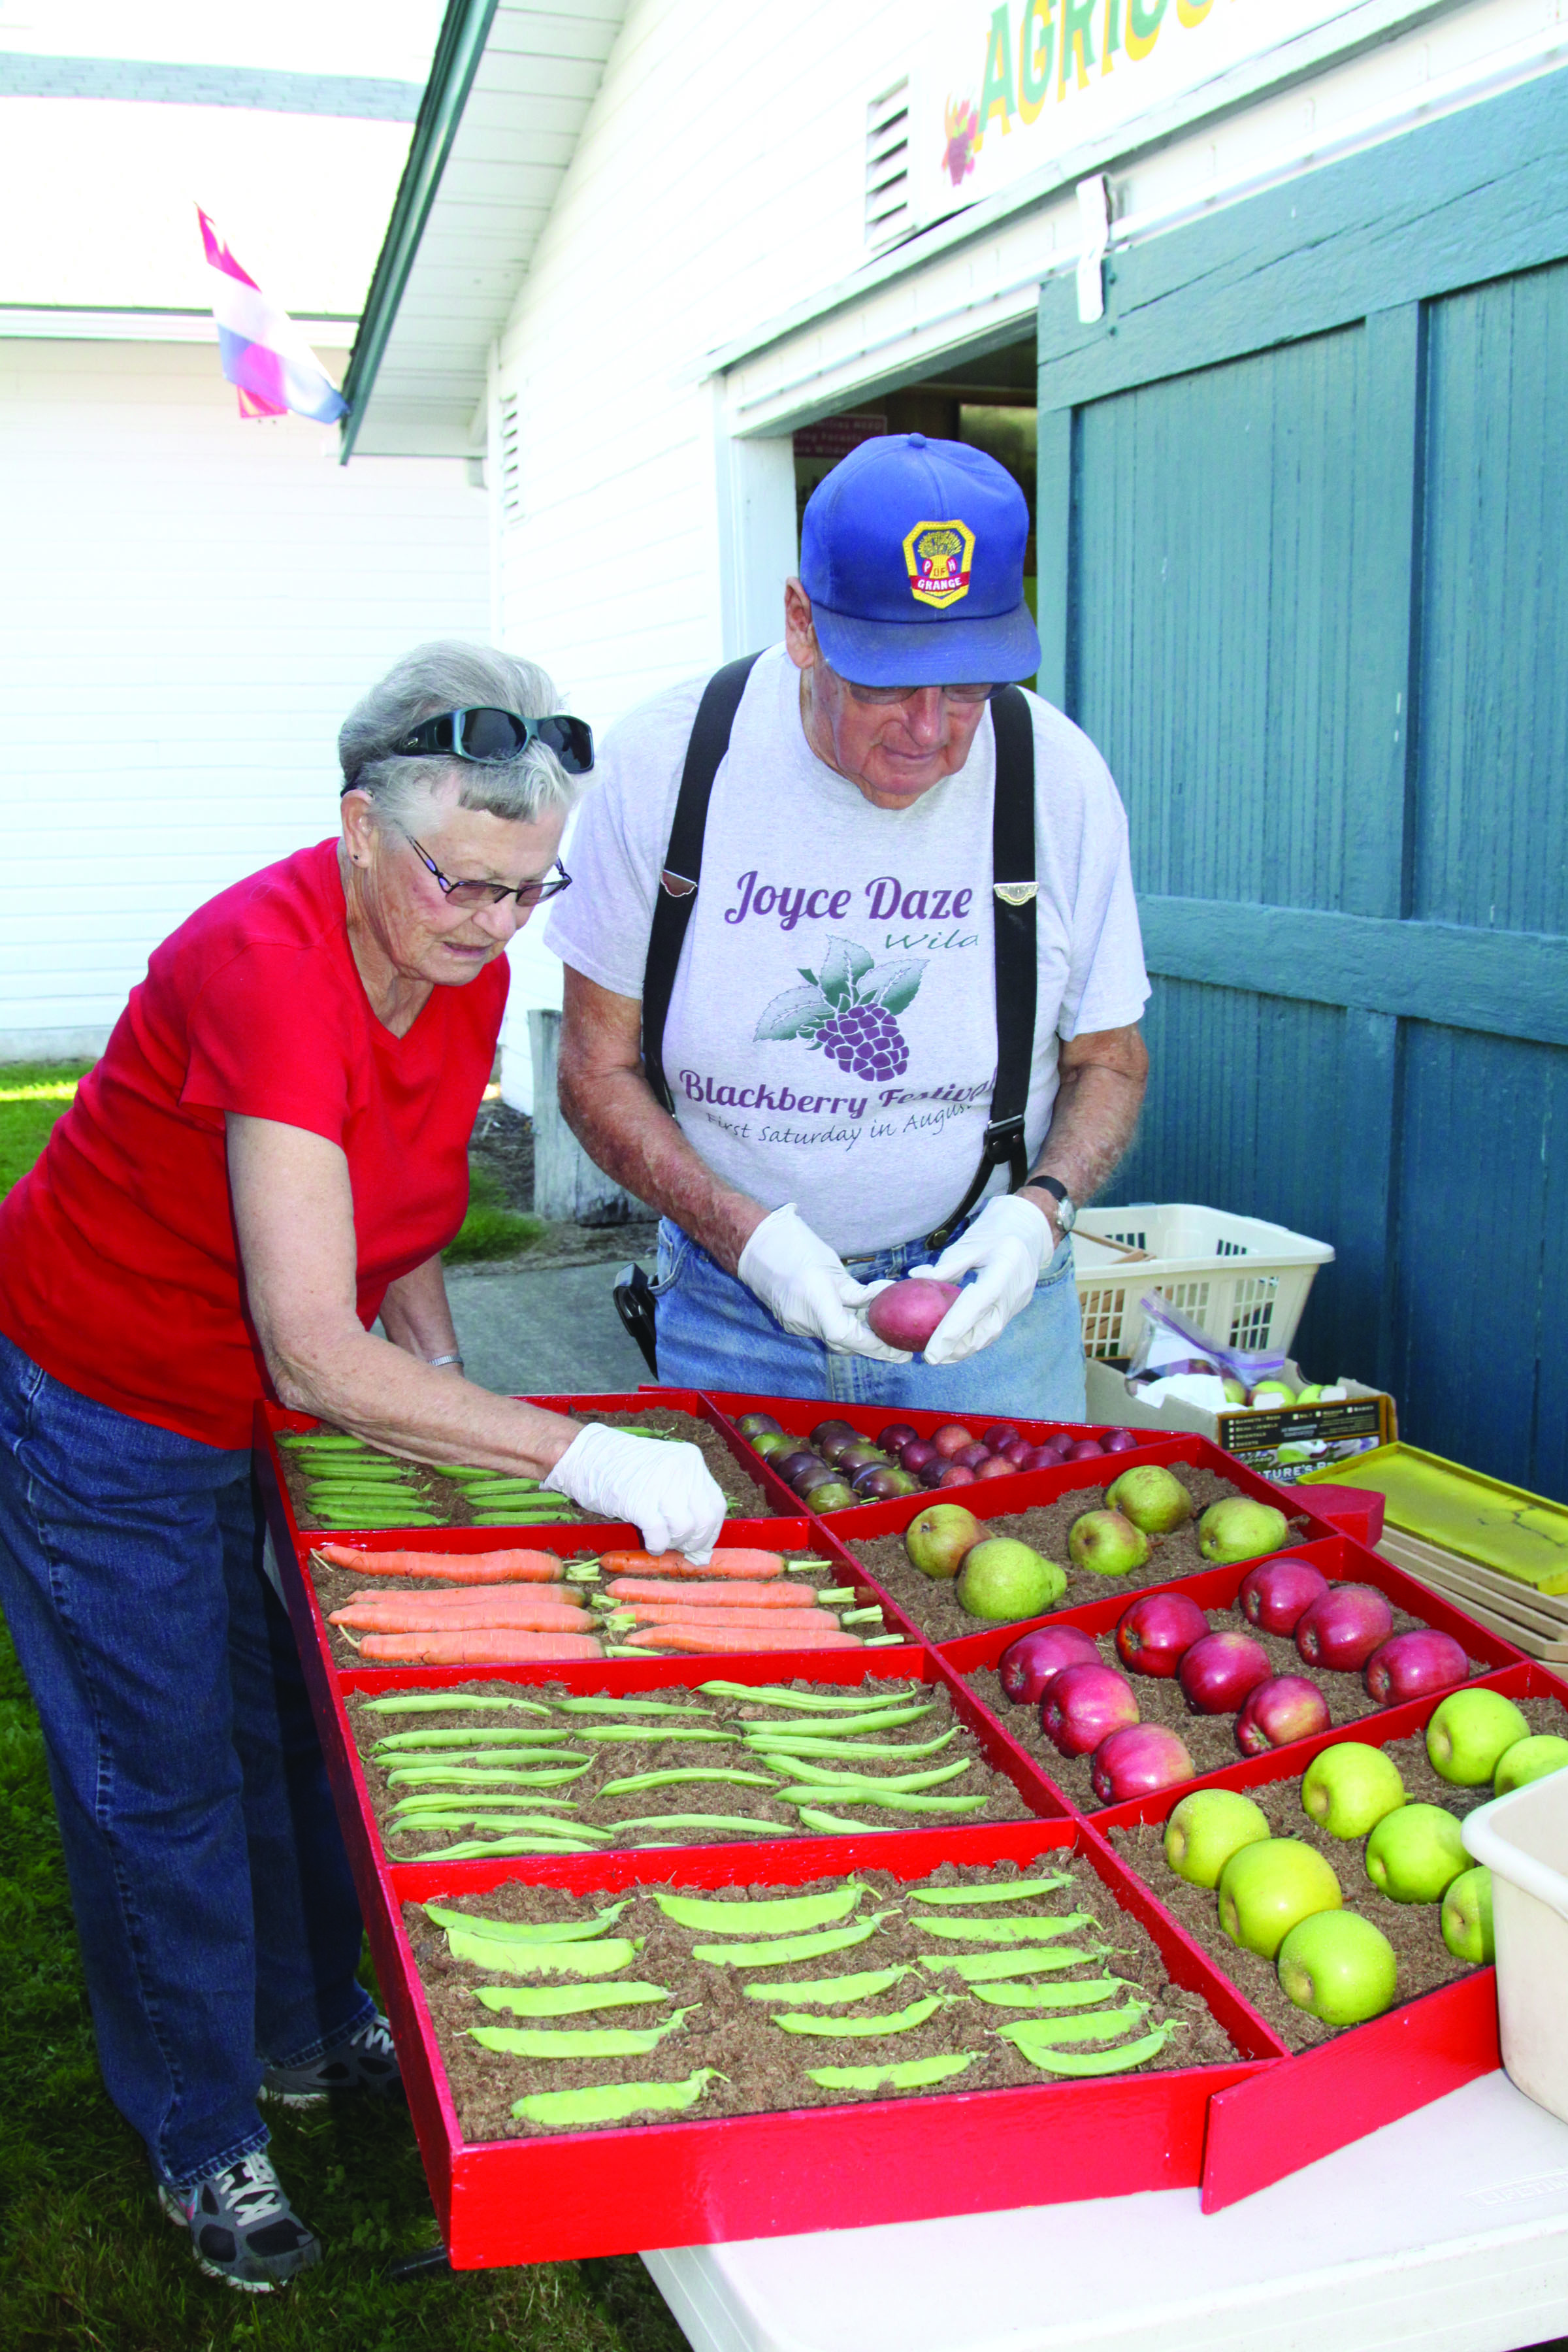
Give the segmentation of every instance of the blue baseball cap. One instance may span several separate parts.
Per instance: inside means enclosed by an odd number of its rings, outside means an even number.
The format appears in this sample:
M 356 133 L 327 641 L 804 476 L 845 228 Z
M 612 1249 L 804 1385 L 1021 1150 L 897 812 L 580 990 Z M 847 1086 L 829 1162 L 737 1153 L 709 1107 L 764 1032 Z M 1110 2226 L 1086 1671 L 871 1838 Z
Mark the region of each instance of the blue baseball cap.
M 969 445 L 914 434 L 874 437 L 862 443 L 817 485 L 804 511 L 800 577 L 811 601 L 817 638 L 826 660 L 843 677 L 868 686 L 918 686 L 1014 681 L 1034 676 L 1040 665 L 1040 641 L 1024 596 L 1024 560 L 1029 528 L 1028 505 L 1014 478 L 992 457 Z

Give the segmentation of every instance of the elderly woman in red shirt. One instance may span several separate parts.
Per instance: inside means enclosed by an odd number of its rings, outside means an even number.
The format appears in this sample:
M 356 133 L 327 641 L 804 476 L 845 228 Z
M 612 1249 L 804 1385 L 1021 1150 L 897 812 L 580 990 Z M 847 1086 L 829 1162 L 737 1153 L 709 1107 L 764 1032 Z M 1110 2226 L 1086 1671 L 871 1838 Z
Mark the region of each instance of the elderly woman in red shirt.
M 311 2103 L 336 2088 L 395 2088 L 398 2069 L 385 2025 L 356 1979 L 361 1924 L 287 1619 L 264 1576 L 248 1453 L 254 1402 L 268 1394 L 426 1463 L 468 1462 L 538 1478 L 592 1510 L 706 1558 L 724 1506 L 695 1448 L 651 1443 L 497 1398 L 465 1381 L 440 1265 L 467 1206 L 467 1142 L 495 1051 L 507 986 L 506 944 L 541 900 L 568 887 L 556 856 L 575 777 L 592 765 L 592 737 L 533 665 L 454 642 L 413 653 L 353 710 L 342 730 L 342 832 L 219 894 L 165 940 L 37 1167 L 0 1206 L 0 1601 L 42 1719 L 103 2072 L 111 2097 L 145 2142 L 165 2211 L 189 2230 L 202 2267 L 239 2287 L 266 2292 L 320 2257 L 271 2168 L 258 2096 Z

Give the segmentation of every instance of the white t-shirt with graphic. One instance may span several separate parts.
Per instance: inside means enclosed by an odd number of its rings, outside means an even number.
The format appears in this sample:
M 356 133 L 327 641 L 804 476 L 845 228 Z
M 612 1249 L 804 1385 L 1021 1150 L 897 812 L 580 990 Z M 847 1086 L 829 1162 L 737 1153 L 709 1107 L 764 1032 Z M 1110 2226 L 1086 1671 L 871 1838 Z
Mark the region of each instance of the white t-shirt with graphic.
M 700 888 L 686 934 L 662 1047 L 679 1124 L 706 1163 L 723 1180 L 771 1208 L 795 1200 L 805 1221 L 841 1253 L 863 1254 L 919 1237 L 941 1223 L 963 1198 L 979 1163 L 996 1066 L 991 838 L 995 751 L 991 713 L 984 713 L 966 765 L 901 811 L 879 810 L 810 750 L 799 711 L 799 671 L 779 646 L 761 656 L 748 683 L 710 802 Z M 1136 1023 L 1149 994 L 1130 871 L 1125 812 L 1106 765 L 1080 730 L 1034 695 L 1038 1003 L 1026 1133 L 1032 1153 L 1045 1138 L 1056 1093 L 1058 1040 Z M 643 705 L 609 733 L 574 825 L 570 863 L 575 884 L 550 911 L 549 943 L 566 963 L 614 993 L 640 1000 L 650 928 L 691 726 L 704 681 L 696 680 Z

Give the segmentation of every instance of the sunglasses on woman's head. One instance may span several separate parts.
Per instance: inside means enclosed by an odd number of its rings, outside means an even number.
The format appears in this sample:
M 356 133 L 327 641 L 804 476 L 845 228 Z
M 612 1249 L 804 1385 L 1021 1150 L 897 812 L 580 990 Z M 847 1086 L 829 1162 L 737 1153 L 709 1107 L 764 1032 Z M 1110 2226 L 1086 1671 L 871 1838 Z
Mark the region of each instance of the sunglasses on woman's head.
M 595 765 L 592 727 L 579 719 L 561 713 L 532 719 L 500 708 L 480 707 L 444 711 L 416 727 L 398 748 L 401 757 L 434 752 L 480 764 L 502 764 L 518 757 L 531 741 L 539 741 L 553 753 L 568 774 L 586 774 Z

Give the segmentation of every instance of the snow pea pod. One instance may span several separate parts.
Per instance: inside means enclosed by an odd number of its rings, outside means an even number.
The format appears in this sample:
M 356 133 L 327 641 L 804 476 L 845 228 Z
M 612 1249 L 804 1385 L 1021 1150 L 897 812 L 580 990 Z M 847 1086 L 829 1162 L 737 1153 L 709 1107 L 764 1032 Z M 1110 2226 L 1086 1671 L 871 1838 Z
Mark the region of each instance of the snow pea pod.
M 725 2079 L 711 2068 L 700 2068 L 682 2081 L 595 2085 L 566 2091 L 534 2094 L 515 2102 L 511 2115 L 542 2126 L 563 2128 L 623 2121 L 641 2113 L 680 2111 L 696 2105 L 711 2079 Z
M 629 1897 L 597 1912 L 590 1920 L 551 1922 L 497 1920 L 451 1909 L 438 1904 L 426 1904 L 426 1914 L 436 1925 L 449 1929 L 455 1927 L 511 1944 L 545 1945 L 577 1943 L 596 1939 L 615 1925 L 628 1906 Z
M 890 1912 L 883 1911 L 848 1926 L 764 1942 L 705 1944 L 692 1946 L 693 1957 L 710 1964 L 743 1968 L 780 1965 L 807 1960 L 857 1945 L 868 1939 Z
M 626 2057 L 648 2054 L 666 2037 L 679 2028 L 694 2005 L 675 2012 L 668 2021 L 649 2028 L 605 2027 L 554 2028 L 523 2027 L 479 2027 L 466 2030 L 468 2035 L 489 2051 L 528 2058 L 567 2060 Z
M 970 1983 L 1031 1975 L 1079 1967 L 1105 1957 L 1105 1948 L 1098 1946 L 1090 1949 L 1070 1945 L 950 1955 L 923 1955 L 917 1965 L 932 1974 L 950 1970 Z
M 1038 2046 L 1021 2053 L 1035 2068 L 1059 2075 L 1083 2078 L 1100 2076 L 1126 2071 L 1143 2064 L 1161 2052 L 1182 2021 L 1170 2020 L 1137 2041 L 1099 2053 L 1071 2053 Z
M 777 1776 L 721 1768 L 675 1768 L 642 1773 L 605 1782 L 598 1792 L 604 1798 L 670 1785 L 699 1783 L 731 1783 L 773 1790 L 778 1786 Z
M 483 1710 L 522 1710 L 547 1717 L 553 1710 L 547 1705 L 522 1699 L 447 1692 L 399 1692 L 364 1702 L 368 1712 L 421 1712 L 462 1709 Z
M 446 1933 L 453 1957 L 465 1959 L 496 1974 L 521 1976 L 557 1974 L 587 1978 L 613 1975 L 628 1965 L 641 1948 L 645 1938 L 605 1937 L 587 1943 L 531 1945 L 471 1933 L 471 1922 L 462 1927 L 448 1927 Z
M 645 1981 L 630 1980 L 621 1983 L 521 1987 L 479 1986 L 473 1989 L 479 2000 L 490 2011 L 533 2017 L 569 2015 L 668 2000 L 669 1990 Z
M 746 1985 L 742 1989 L 746 1999 L 768 2002 L 782 1998 L 812 2006 L 835 2006 L 876 1997 L 912 1973 L 908 1966 L 895 1966 L 885 1969 L 862 1971 L 834 1978 L 784 1983 L 768 1982 Z
M 932 1906 L 955 1906 L 1012 1902 L 1051 1893 L 1071 1883 L 1071 1873 L 1060 1873 L 1043 1878 L 982 1886 L 960 1885 L 923 1889 L 912 1886 L 908 1890 L 910 1900 Z
M 401 1766 L 386 1774 L 388 1787 L 421 1787 L 434 1784 L 457 1789 L 527 1786 L 574 1777 L 576 1771 L 589 1769 L 590 1760 L 567 1754 L 549 1756 L 549 1766 L 565 1765 L 574 1770 L 518 1773 L 500 1768 L 438 1764 Z
M 1097 2011 L 1076 2016 L 1023 2020 L 997 2028 L 998 2037 L 1009 2041 L 1027 2058 L 1035 2049 L 1087 2042 L 1111 2042 L 1140 2023 L 1150 2007 L 1147 2000 L 1131 2000 L 1113 2009 Z
M 1135 1989 L 1129 1980 L 1111 1976 L 1068 1980 L 1049 1986 L 1004 1981 L 994 1984 L 975 1984 L 972 1989 L 974 1998 L 1003 2007 L 1056 2010 L 1085 2006 L 1096 2001 L 1113 2000 L 1120 1991 Z
M 623 1697 L 571 1696 L 555 1702 L 558 1711 L 575 1714 L 648 1715 L 711 1719 L 713 1710 L 652 1699 Z
M 850 1694 L 826 1695 L 759 1686 L 723 1680 L 710 1680 L 699 1685 L 702 1693 L 806 1713 L 830 1713 L 842 1710 Z M 907 1685 L 901 1688 L 888 1687 L 853 1701 L 859 1708 L 893 1706 L 906 1703 L 917 1686 Z
M 984 1793 L 957 1796 L 913 1793 L 886 1789 L 873 1780 L 859 1782 L 847 1781 L 826 1790 L 811 1783 L 786 1787 L 778 1791 L 781 1801 L 815 1804 L 826 1797 L 839 1805 L 868 1805 L 897 1811 L 963 1813 L 983 1809 L 989 1801 Z
M 1014 1944 L 1053 1940 L 1094 1922 L 1092 1914 L 1077 1912 L 1057 1918 L 966 1919 L 963 1918 L 919 1919 L 912 1922 L 922 1932 L 961 1940 Z
M 777 1838 L 790 1835 L 789 1825 L 775 1821 L 761 1820 L 747 1816 L 694 1813 L 668 1813 L 624 1818 L 616 1826 L 620 1830 L 648 1828 L 724 1829 L 736 1832 Z
M 760 1898 L 731 1903 L 676 1894 L 668 1889 L 650 1887 L 648 1893 L 666 1916 L 687 1927 L 722 1931 L 751 1928 L 795 1933 L 819 1927 L 842 1919 L 854 1910 L 868 1889 L 859 1883 L 849 1881 L 823 1895 L 779 1898 Z
M 815 2017 L 792 2011 L 773 2015 L 771 2023 L 790 2033 L 849 2038 L 872 2038 L 911 2031 L 927 2021 L 944 2002 L 963 1996 L 929 1995 L 893 2014 L 855 2017 Z
M 795 1779 L 812 1783 L 829 1792 L 847 1787 L 859 1788 L 868 1785 L 906 1794 L 952 1781 L 973 1769 L 973 1759 L 966 1759 L 949 1764 L 907 1774 L 835 1773 L 793 1753 L 782 1760 L 783 1769 Z
M 872 2091 L 882 2088 L 901 2089 L 931 2086 L 966 2070 L 983 2053 L 973 2053 L 904 2061 L 889 2066 L 871 2065 L 807 2069 L 808 2078 L 820 2086 L 831 2089 Z

